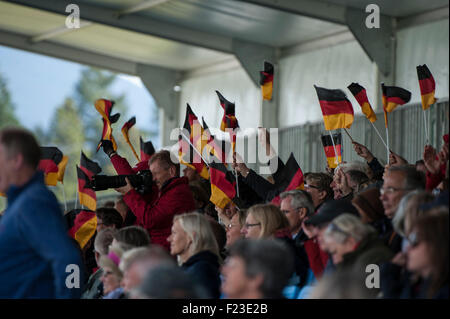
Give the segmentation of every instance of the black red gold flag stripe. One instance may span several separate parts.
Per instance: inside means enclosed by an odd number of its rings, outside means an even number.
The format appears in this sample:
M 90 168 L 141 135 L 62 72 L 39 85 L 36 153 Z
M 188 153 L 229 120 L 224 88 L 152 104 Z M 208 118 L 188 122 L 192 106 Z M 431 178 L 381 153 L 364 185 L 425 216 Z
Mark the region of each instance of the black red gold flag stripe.
M 64 216 L 66 220 L 68 227 L 68 233 L 70 237 L 76 240 L 82 249 L 85 247 L 85 246 L 94 235 L 96 231 L 97 223 L 97 219 L 96 215 L 94 211 L 80 209 L 76 209 L 69 212 Z
M 102 171 L 101 167 L 96 162 L 89 159 L 84 153 L 85 152 L 81 152 L 80 165 L 80 167 L 83 171 L 91 180 L 92 176 L 96 175 Z
M 215 91 L 218 96 L 220 104 L 222 107 L 224 111 L 224 115 L 221 122 L 220 128 L 223 132 L 224 131 L 228 128 L 234 129 L 239 127 L 239 125 L 237 119 L 235 115 L 235 103 L 232 103 L 227 100 L 219 91 Z
M 116 102 L 105 99 L 97 99 L 94 104 L 97 111 L 102 115 L 103 119 L 104 119 L 110 122 L 110 124 L 116 123 L 120 116 L 119 112 L 118 114 L 111 115 L 112 109 L 115 103 Z
M 56 147 L 41 147 L 41 159 L 38 166 L 38 169 L 44 171 L 45 181 L 45 185 L 56 186 L 58 181 L 58 174 L 59 170 L 58 166 L 63 159 L 63 153 Z
M 416 66 L 421 94 L 422 108 L 424 110 L 428 109 L 432 104 L 436 103 L 437 99 L 435 97 L 435 88 L 436 86 L 434 78 L 426 64 L 422 65 Z
M 184 123 L 183 128 L 188 131 L 189 136 L 185 136 L 179 135 L 179 159 L 180 163 L 189 167 L 195 169 L 200 176 L 205 179 L 209 179 L 209 175 L 206 163 L 203 160 L 199 154 L 202 154 L 202 148 L 206 145 L 207 141 L 202 142 L 203 129 L 200 124 L 197 117 L 191 108 L 189 104 L 187 104 L 186 114 Z M 186 139 L 190 139 L 188 143 Z
M 280 182 L 277 185 L 280 194 L 283 192 L 298 189 L 304 189 L 304 179 L 302 170 L 297 162 L 293 153 L 291 153 L 288 160 L 285 165 L 281 174 Z M 273 204 L 280 205 L 280 196 L 276 196 L 272 201 Z
M 130 147 L 137 160 L 139 161 L 139 157 L 136 152 L 129 138 L 129 131 L 136 123 L 136 117 L 134 116 L 131 118 L 126 122 L 124 124 L 122 127 L 121 131 L 123 135 L 126 142 Z
M 333 135 L 333 141 L 332 142 L 331 137 L 329 134 L 323 135 L 321 137 L 322 144 L 324 148 L 325 153 L 327 160 L 328 166 L 331 168 L 336 168 L 338 164 L 342 162 L 342 138 L 341 133 L 336 133 L 334 134 Z M 337 155 L 335 152 L 335 147 L 336 149 Z M 333 142 L 334 140 L 334 145 L 333 147 Z
M 155 152 L 155 149 L 151 141 L 144 142 L 141 136 L 140 138 L 140 160 L 143 161 L 148 161 Z
M 272 99 L 273 87 L 274 73 L 274 69 L 273 65 L 269 62 L 265 61 L 264 64 L 264 70 L 260 72 L 260 81 L 259 83 L 261 86 L 263 100 L 270 100 Z
M 383 102 L 383 109 L 389 113 L 393 111 L 398 105 L 402 105 L 408 103 L 411 98 L 411 92 L 405 89 L 399 87 L 393 86 L 386 86 L 382 82 Z
M 235 184 L 235 180 L 231 172 L 228 171 L 224 164 L 219 162 L 214 161 L 210 163 L 209 169 L 211 188 L 211 194 L 210 201 L 219 208 L 224 209 L 230 201 L 231 202 L 235 198 L 236 194 Z
M 351 83 L 348 87 L 348 88 L 351 92 L 361 107 L 363 113 L 372 123 L 376 121 L 378 119 L 377 118 L 368 100 L 366 90 L 365 88 L 361 86 L 357 83 Z
M 84 206 L 93 211 L 97 210 L 96 209 L 96 194 L 94 190 L 88 186 L 91 180 L 89 176 L 80 167 L 76 166 L 78 179 L 78 188 L 79 198 L 80 204 Z
M 223 141 L 219 140 L 216 136 L 212 135 L 209 129 L 209 128 L 203 118 L 202 117 L 202 122 L 203 126 L 205 139 L 207 140 L 207 146 L 206 144 L 207 150 L 208 152 L 213 155 L 223 163 L 226 165 L 226 163 L 227 155 L 229 151 L 231 146 L 230 143 L 229 143 L 224 140 Z
M 319 87 L 314 85 L 319 101 L 323 116 L 325 128 L 327 130 L 333 130 L 341 128 L 350 128 L 353 122 L 354 118 L 354 113 L 353 108 L 351 102 L 347 98 L 345 94 L 342 90 L 336 89 L 327 89 Z

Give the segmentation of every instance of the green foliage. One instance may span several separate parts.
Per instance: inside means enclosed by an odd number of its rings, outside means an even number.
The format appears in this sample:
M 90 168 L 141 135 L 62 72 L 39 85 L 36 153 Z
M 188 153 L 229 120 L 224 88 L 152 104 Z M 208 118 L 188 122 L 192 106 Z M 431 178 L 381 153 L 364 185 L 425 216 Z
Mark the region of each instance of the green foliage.
M 15 126 L 19 125 L 19 121 L 17 119 L 14 113 L 14 107 L 9 90 L 8 91 L 6 79 L 5 80 L 0 73 L 0 128 L 7 126 Z

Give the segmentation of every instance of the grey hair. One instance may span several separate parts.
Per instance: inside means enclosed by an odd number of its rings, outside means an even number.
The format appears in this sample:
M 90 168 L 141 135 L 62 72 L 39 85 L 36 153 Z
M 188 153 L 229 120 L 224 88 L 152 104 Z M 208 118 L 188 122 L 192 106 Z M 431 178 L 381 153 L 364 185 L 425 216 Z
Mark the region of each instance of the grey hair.
M 114 236 L 117 231 L 118 230 L 116 230 L 112 228 L 106 228 L 97 233 L 94 243 L 94 248 L 96 252 L 97 252 L 101 255 L 107 255 L 108 253 L 109 247 L 112 243 Z
M 291 207 L 294 209 L 302 208 L 303 207 L 307 209 L 307 215 L 305 216 L 311 216 L 314 212 L 314 206 L 311 197 L 306 191 L 300 190 L 289 190 L 291 191 L 287 191 L 280 194 L 280 198 L 283 199 L 288 198 L 286 197 L 291 197 Z
M 389 167 L 388 172 L 399 172 L 403 173 L 405 177 L 403 187 L 413 190 L 417 189 L 421 190 L 425 189 L 425 176 L 422 172 L 418 172 L 415 168 L 415 166 L 409 165 L 403 165 L 399 166 L 393 166 Z
M 339 169 L 343 170 L 344 173 L 346 173 L 351 170 L 355 170 L 360 171 L 364 173 L 368 176 L 370 175 L 371 171 L 371 170 L 367 163 L 366 163 L 359 161 L 352 161 L 350 162 L 342 163 L 338 165 L 338 169 Z
M 324 236 L 340 244 L 344 243 L 347 238 L 350 237 L 354 238 L 359 243 L 363 238 L 376 231 L 372 226 L 365 224 L 357 217 L 348 213 L 344 213 L 333 220 L 330 224 L 325 232 Z M 337 229 L 332 228 L 334 224 Z
M 144 262 L 145 266 L 149 265 L 153 263 L 162 263 L 166 262 L 175 264 L 175 262 L 171 256 L 160 246 L 156 245 L 151 245 L 148 247 L 142 247 L 134 248 L 124 253 L 120 262 L 119 269 L 124 273 L 129 269 L 132 264 L 139 262 Z M 149 267 L 143 267 L 147 269 Z
M 420 204 L 432 201 L 434 197 L 429 193 L 423 190 L 415 190 L 410 192 L 403 196 L 399 204 L 396 212 L 392 220 L 392 224 L 395 231 L 403 237 L 407 236 L 406 235 L 405 222 L 406 215 L 409 213 L 408 208 L 410 201 L 415 199 L 417 202 L 417 209 Z

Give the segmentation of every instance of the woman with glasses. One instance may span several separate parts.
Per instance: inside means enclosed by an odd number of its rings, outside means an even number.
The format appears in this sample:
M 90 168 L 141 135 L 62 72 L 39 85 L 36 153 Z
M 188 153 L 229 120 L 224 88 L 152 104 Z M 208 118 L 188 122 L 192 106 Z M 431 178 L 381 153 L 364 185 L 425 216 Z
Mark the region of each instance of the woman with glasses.
M 439 206 L 429 210 L 423 215 L 416 219 L 407 238 L 406 256 L 405 261 L 406 271 L 402 273 L 402 267 L 392 262 L 382 266 L 381 273 L 381 286 L 384 298 L 419 299 L 448 299 L 449 295 L 448 277 L 449 267 L 449 217 L 448 206 Z
M 266 239 L 271 238 L 283 241 L 290 247 L 294 256 L 295 264 L 295 272 L 297 276 L 291 279 L 290 285 L 295 285 L 301 288 L 307 283 L 309 266 L 308 258 L 304 249 L 298 249 L 295 245 L 295 243 L 291 236 L 289 221 L 283 212 L 276 206 L 269 204 L 258 204 L 249 208 L 245 224 L 243 225 L 242 232 L 247 239 Z
M 371 226 L 362 222 L 361 219 L 353 215 L 345 213 L 335 218 L 328 226 L 324 234 L 324 241 L 334 263 L 337 271 L 353 269 L 359 272 L 365 272 L 367 265 L 374 264 L 379 264 L 387 261 L 391 259 L 393 254 L 382 242 L 378 237 L 375 229 Z

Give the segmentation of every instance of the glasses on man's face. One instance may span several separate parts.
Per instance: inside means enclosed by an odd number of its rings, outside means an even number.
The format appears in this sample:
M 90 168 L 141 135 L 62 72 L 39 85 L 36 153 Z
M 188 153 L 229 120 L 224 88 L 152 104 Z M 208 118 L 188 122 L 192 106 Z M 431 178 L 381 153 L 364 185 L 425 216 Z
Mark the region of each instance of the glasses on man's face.
M 382 187 L 380 190 L 380 193 L 381 195 L 386 194 L 392 194 L 399 191 L 412 190 L 409 188 L 401 188 L 389 187 L 385 187 L 387 188 Z
M 305 189 L 306 189 L 310 188 L 319 190 L 321 189 L 317 186 L 316 186 L 309 184 L 304 184 Z
M 291 212 L 296 212 L 300 210 L 300 209 L 304 207 L 299 207 L 294 209 L 288 210 L 281 210 L 282 213 L 287 214 Z
M 245 228 L 247 229 L 252 227 L 259 226 L 262 224 L 260 223 L 250 224 L 246 223 L 245 225 L 244 223 L 244 228 Z
M 238 225 L 230 223 L 230 224 L 227 225 L 226 228 L 228 230 L 232 229 L 233 227 L 238 226 Z

